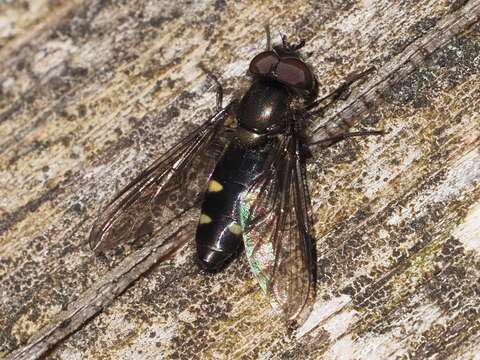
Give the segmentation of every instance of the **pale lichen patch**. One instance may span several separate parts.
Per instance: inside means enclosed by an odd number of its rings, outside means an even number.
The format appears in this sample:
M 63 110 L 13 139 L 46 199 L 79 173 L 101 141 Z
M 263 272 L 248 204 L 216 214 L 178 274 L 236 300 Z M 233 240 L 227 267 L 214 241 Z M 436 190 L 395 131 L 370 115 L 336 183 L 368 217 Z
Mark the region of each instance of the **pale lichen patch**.
M 348 295 L 342 295 L 338 297 L 331 299 L 327 301 L 318 300 L 315 304 L 312 312 L 303 325 L 297 330 L 295 334 L 297 338 L 301 338 L 316 328 L 323 325 L 332 318 L 334 323 L 338 320 L 336 314 L 340 312 L 350 303 L 351 299 Z M 340 335 L 338 331 L 335 331 L 331 330 L 334 336 Z
M 460 224 L 453 230 L 452 235 L 459 239 L 460 241 L 467 250 L 471 250 L 476 252 L 477 256 L 480 255 L 480 203 L 476 203 L 475 205 L 471 207 L 467 215 L 462 223 Z

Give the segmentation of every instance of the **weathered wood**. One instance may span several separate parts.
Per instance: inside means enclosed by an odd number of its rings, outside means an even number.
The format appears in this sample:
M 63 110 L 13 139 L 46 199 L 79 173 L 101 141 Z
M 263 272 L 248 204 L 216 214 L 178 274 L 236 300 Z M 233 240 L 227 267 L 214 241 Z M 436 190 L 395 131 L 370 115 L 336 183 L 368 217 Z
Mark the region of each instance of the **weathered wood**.
M 324 119 L 315 126 L 312 131 L 314 141 L 319 141 L 343 132 L 347 129 L 373 105 L 381 100 L 384 93 L 390 89 L 392 85 L 397 83 L 411 73 L 424 62 L 426 57 L 447 44 L 455 36 L 459 33 L 465 32 L 471 25 L 479 22 L 480 10 L 480 2 L 470 1 L 456 11 L 443 17 L 435 25 L 428 33 L 412 41 L 406 48 L 376 71 L 375 75 L 370 79 L 342 104 L 338 104 L 331 109 L 330 113 L 325 114 Z
M 12 354 L 7 358 L 12 359 L 37 359 L 49 351 L 63 339 L 77 330 L 87 321 L 99 313 L 127 288 L 156 264 L 164 260 L 182 245 L 184 245 L 189 235 L 184 233 L 187 227 L 183 226 L 175 230 L 173 234 L 166 236 L 159 236 L 144 247 L 123 260 L 120 264 L 106 274 L 102 279 L 98 281 L 76 301 L 68 306 L 66 310 L 58 314 L 51 324 L 40 330 L 28 344 Z
M 309 4 L 294 1 L 280 8 L 273 3 L 151 4 L 142 2 L 119 5 L 93 1 L 80 6 L 74 2 L 54 3 L 47 12 L 4 4 L 0 14 L 13 12 L 8 22 L 17 22 L 0 47 L 0 169 L 3 173 L 0 208 L 1 257 L 0 262 L 0 351 L 12 358 L 36 358 L 69 334 L 81 329 L 49 353 L 52 358 L 159 358 L 261 358 L 389 358 L 397 356 L 471 358 L 479 344 L 479 259 L 480 144 L 479 19 L 480 2 L 425 1 L 397 4 L 379 1 L 368 4 Z M 320 274 L 318 302 L 310 320 L 291 337 L 273 314 L 251 278 L 243 259 L 218 276 L 207 277 L 193 266 L 193 246 L 183 247 L 176 256 L 140 277 L 171 250 L 160 248 L 166 233 L 151 244 L 108 266 L 91 255 L 84 241 L 97 210 L 122 185 L 210 111 L 213 93 L 204 96 L 204 78 L 195 66 L 201 60 L 209 63 L 231 90 L 238 86 L 250 58 L 262 47 L 262 25 L 271 20 L 274 29 L 310 39 L 307 47 L 326 94 L 351 73 L 374 65 L 377 71 L 361 83 L 355 83 L 348 98 L 335 103 L 315 125 L 321 137 L 326 123 L 333 127 L 360 119 L 363 126 L 387 128 L 390 133 L 382 139 L 352 140 L 320 153 L 309 167 L 315 211 Z M 178 245 L 192 236 L 188 234 L 178 237 Z M 84 322 L 104 311 L 82 328 Z

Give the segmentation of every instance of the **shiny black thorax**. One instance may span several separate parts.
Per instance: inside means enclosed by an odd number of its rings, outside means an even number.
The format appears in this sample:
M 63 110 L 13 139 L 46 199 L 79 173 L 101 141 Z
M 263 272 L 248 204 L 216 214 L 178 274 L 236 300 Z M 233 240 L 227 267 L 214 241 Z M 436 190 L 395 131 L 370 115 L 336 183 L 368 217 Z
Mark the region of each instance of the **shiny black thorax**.
M 253 83 L 248 91 L 243 97 L 237 110 L 237 116 L 238 126 L 255 133 L 260 134 L 271 135 L 283 131 L 286 125 L 286 113 L 288 109 L 290 97 L 289 93 L 286 87 L 274 81 L 266 79 L 259 79 Z
M 237 124 L 233 137 L 211 175 L 202 205 L 201 216 L 196 235 L 197 254 L 202 267 L 209 271 L 217 271 L 237 255 L 242 248 L 242 230 L 239 218 L 239 208 L 242 193 L 248 189 L 259 174 L 268 158 L 270 146 L 275 139 L 276 135 L 286 130 L 286 116 L 288 112 L 291 96 L 287 88 L 277 82 L 267 79 L 256 79 L 241 100 L 235 112 Z

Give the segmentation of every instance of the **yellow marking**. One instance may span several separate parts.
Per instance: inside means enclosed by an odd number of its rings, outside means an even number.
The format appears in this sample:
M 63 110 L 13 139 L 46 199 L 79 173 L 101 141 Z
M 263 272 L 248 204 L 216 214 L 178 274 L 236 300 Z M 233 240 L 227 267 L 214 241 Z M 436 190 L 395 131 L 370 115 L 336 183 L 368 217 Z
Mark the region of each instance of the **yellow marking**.
M 233 234 L 236 235 L 241 235 L 242 233 L 242 227 L 238 224 L 234 222 L 228 226 L 229 231 Z
M 212 219 L 207 215 L 202 213 L 200 217 L 199 223 L 202 224 L 207 224 L 212 222 Z
M 211 192 L 219 192 L 223 190 L 223 186 L 218 181 L 214 180 L 210 180 L 208 184 L 208 191 Z

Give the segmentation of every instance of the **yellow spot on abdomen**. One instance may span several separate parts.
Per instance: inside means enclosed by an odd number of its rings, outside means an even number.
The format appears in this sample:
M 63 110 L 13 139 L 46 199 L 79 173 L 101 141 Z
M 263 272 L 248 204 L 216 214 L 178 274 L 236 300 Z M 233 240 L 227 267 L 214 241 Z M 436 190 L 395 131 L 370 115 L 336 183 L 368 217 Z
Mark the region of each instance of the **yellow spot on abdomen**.
M 211 192 L 219 192 L 223 190 L 223 186 L 218 181 L 214 180 L 210 180 L 208 184 L 208 191 Z
M 209 216 L 205 214 L 201 214 L 199 222 L 201 224 L 208 224 L 212 222 L 212 220 Z
M 242 233 L 242 227 L 238 224 L 234 222 L 228 226 L 228 229 L 232 234 L 237 235 L 241 235 Z

